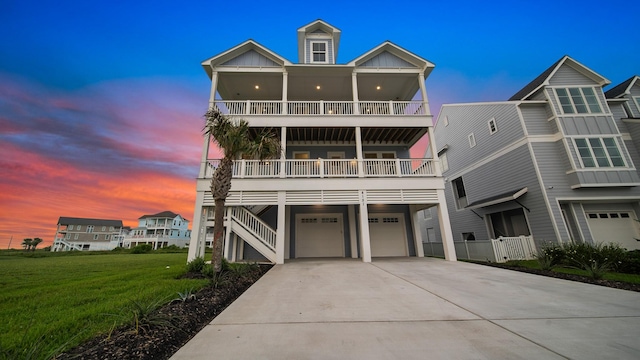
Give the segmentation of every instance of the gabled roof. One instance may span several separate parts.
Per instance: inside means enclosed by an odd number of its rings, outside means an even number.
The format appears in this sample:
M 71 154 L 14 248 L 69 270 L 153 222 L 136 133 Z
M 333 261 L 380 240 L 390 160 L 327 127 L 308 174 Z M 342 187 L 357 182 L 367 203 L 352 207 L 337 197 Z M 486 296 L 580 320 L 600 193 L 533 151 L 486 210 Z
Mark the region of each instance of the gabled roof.
M 112 220 L 100 219 L 84 218 L 64 217 L 60 217 L 57 224 L 60 225 L 86 225 L 103 226 L 107 226 L 122 227 L 123 225 L 122 220 Z
M 619 98 L 630 92 L 631 87 L 632 87 L 637 83 L 639 83 L 640 77 L 636 75 L 617 85 L 610 89 L 605 92 L 605 97 L 609 99 Z
M 327 23 L 320 19 L 318 19 L 310 23 L 301 27 L 297 30 L 298 48 L 298 61 L 300 64 L 304 63 L 304 41 L 306 34 L 311 33 L 315 31 L 320 30 L 328 34 L 332 37 L 334 44 L 334 59 L 337 60 L 340 38 L 341 34 L 341 30 Z
M 272 51 L 262 45 L 251 39 L 250 39 L 232 48 L 201 62 L 202 66 L 211 78 L 211 68 L 225 63 L 232 59 L 237 57 L 248 51 L 253 50 L 272 61 L 280 65 L 290 65 L 291 63 L 283 57 Z
M 159 213 L 151 215 L 144 215 L 139 218 L 139 219 L 150 218 L 173 218 L 171 219 L 181 215 L 172 212 L 170 211 L 164 211 Z
M 520 100 L 526 100 L 531 95 L 538 91 L 543 86 L 548 85 L 549 80 L 562 65 L 567 65 L 586 76 L 590 78 L 602 86 L 604 86 L 610 83 L 607 79 L 594 72 L 590 69 L 566 55 L 565 55 L 556 62 L 550 67 L 510 98 L 509 101 Z
M 408 62 L 425 71 L 425 78 L 436 65 L 422 58 L 399 46 L 387 40 L 376 47 L 348 63 L 347 65 L 354 66 L 358 66 L 379 55 L 385 52 L 388 52 Z

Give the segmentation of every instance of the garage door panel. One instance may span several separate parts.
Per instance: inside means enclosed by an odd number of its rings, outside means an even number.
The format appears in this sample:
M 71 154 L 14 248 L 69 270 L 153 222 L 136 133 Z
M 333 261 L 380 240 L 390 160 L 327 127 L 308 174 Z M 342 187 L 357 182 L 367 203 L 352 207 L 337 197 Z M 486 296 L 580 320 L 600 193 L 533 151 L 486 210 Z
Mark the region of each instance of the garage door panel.
M 601 211 L 599 212 L 589 212 L 586 214 L 591 232 L 594 242 L 607 244 L 613 242 L 629 250 L 640 249 L 640 242 L 636 240 L 640 235 L 638 232 L 638 225 L 635 219 L 635 215 L 627 211 Z
M 342 214 L 300 214 L 296 215 L 296 257 L 344 257 L 344 238 Z
M 371 253 L 372 257 L 407 256 L 407 240 L 403 213 L 396 214 L 369 214 L 369 226 L 371 249 Z

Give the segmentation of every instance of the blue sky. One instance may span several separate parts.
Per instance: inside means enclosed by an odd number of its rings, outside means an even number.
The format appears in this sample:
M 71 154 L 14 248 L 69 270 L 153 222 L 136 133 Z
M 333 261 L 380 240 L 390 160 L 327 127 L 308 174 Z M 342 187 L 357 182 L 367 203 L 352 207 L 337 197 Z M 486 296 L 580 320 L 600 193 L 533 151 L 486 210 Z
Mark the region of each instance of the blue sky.
M 337 62 L 346 63 L 387 40 L 437 64 L 426 85 L 434 115 L 444 103 L 506 100 L 566 53 L 612 82 L 612 86 L 640 73 L 639 2 L 569 1 L 532 1 L 512 2 L 446 1 L 365 2 L 337 1 L 314 2 L 122 1 L 103 2 L 4 0 L 0 5 L 0 144 L 5 155 L 0 161 L 4 176 L 0 180 L 0 249 L 10 238 L 41 237 L 50 244 L 58 216 L 117 218 L 131 225 L 141 214 L 172 210 L 191 219 L 195 195 L 194 182 L 200 157 L 202 116 L 207 106 L 209 82 L 199 62 L 251 38 L 294 63 L 297 59 L 296 29 L 319 18 L 343 30 Z

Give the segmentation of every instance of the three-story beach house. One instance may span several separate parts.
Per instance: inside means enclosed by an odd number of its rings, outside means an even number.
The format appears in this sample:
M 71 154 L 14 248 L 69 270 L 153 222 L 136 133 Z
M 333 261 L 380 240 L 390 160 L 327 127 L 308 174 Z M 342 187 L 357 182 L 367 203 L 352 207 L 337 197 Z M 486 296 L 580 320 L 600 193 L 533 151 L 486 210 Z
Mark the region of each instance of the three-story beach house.
M 411 158 L 409 149 L 425 135 L 429 136 L 431 148 L 435 147 L 425 79 L 435 67 L 432 63 L 388 41 L 347 63 L 336 63 L 342 31 L 321 20 L 317 20 L 297 30 L 298 62 L 293 63 L 251 39 L 201 63 L 211 81 L 210 107 L 230 116 L 247 120 L 254 134 L 266 128 L 281 138 L 282 150 L 281 158 L 267 161 L 244 158 L 235 160 L 231 191 L 226 201 L 224 256 L 231 261 L 253 259 L 282 263 L 287 259 L 317 257 L 350 257 L 369 262 L 372 257 L 399 256 L 424 256 L 417 216 L 422 209 L 435 207 L 441 219 L 440 231 L 445 234 L 445 256 L 449 261 L 455 258 L 444 193 L 444 184 L 437 158 Z M 197 195 L 188 260 L 203 256 L 212 239 L 214 201 L 210 189 L 210 178 L 220 160 L 209 157 L 214 147 L 205 135 L 197 187 Z

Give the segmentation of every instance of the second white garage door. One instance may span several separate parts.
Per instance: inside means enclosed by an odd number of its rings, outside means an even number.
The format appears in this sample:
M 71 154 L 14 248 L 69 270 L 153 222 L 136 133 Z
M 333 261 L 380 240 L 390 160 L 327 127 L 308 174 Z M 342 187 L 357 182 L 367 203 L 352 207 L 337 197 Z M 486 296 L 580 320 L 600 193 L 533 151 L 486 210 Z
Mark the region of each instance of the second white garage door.
M 638 231 L 638 225 L 635 220 L 635 215 L 628 211 L 601 211 L 596 212 L 586 212 L 589 225 L 593 238 L 596 243 L 602 243 L 607 244 L 611 242 L 617 243 L 628 250 L 640 249 L 640 241 L 635 240 L 640 237 Z
M 341 213 L 331 213 L 329 214 L 296 214 L 296 232 L 295 249 L 296 257 L 345 257 L 345 247 L 343 227 L 343 219 Z
M 408 256 L 407 239 L 403 213 L 393 213 L 391 214 L 369 214 L 369 228 L 371 247 L 371 257 Z

